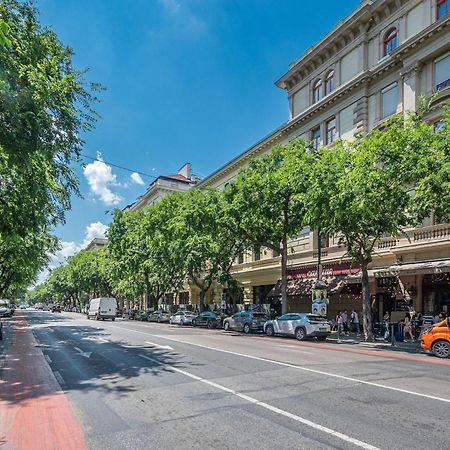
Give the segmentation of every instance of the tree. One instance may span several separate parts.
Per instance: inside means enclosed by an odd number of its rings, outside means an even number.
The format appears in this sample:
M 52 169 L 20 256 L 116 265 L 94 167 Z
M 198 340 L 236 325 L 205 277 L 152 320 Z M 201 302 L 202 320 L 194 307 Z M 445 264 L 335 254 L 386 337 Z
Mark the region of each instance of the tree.
M 415 187 L 415 194 L 414 198 L 419 219 L 430 216 L 433 212 L 438 223 L 450 222 L 450 103 L 445 106 L 445 112 L 438 127 L 425 123 L 420 114 L 411 117 L 411 121 L 415 128 L 414 133 L 416 137 L 415 145 L 410 146 L 410 157 L 407 161 L 411 181 Z
M 215 281 L 224 284 L 232 281 L 231 268 L 237 256 L 243 251 L 243 238 L 235 235 L 232 229 L 223 225 L 227 222 L 226 212 L 227 206 L 221 193 L 212 190 L 202 191 L 194 189 L 183 194 L 177 216 L 172 217 L 171 225 L 175 231 L 173 245 L 182 250 L 184 270 L 191 283 L 199 289 L 199 307 L 202 312 L 205 305 L 205 296 Z
M 282 308 L 283 314 L 287 312 L 287 280 L 288 246 L 289 239 L 297 235 L 304 226 L 306 210 L 303 197 L 308 188 L 309 174 L 312 160 L 307 143 L 302 140 L 296 140 L 288 144 L 277 146 L 270 153 L 250 162 L 248 167 L 239 172 L 237 179 L 227 187 L 224 193 L 227 204 L 227 216 L 223 224 L 233 235 L 237 236 L 246 243 L 247 248 L 264 247 L 271 249 L 281 255 L 281 286 Z
M 319 149 L 313 169 L 307 197 L 308 209 L 308 220 L 312 226 L 320 227 L 323 231 L 339 238 L 339 243 L 345 246 L 348 256 L 361 268 L 364 336 L 366 340 L 373 340 L 372 319 L 368 272 L 368 266 L 372 261 L 377 241 L 387 235 L 396 237 L 404 233 L 404 227 L 416 225 L 418 220 L 412 190 L 408 188 L 412 183 L 411 168 L 413 154 L 421 149 L 424 145 L 420 138 L 422 126 L 427 126 L 410 118 L 405 121 L 400 115 L 388 121 L 382 129 L 374 130 L 352 143 L 337 141 L 335 148 Z
M 31 3 L 14 0 L 0 0 L 0 239 L 0 247 L 9 249 L 24 244 L 24 253 L 30 244 L 37 243 L 32 253 L 38 259 L 30 260 L 25 259 L 21 262 L 35 269 L 37 261 L 44 265 L 49 248 L 38 244 L 34 236 L 50 238 L 50 231 L 53 226 L 64 221 L 65 213 L 70 207 L 70 195 L 77 192 L 77 181 L 70 165 L 77 160 L 83 143 L 81 135 L 92 129 L 97 116 L 90 106 L 97 100 L 93 93 L 100 87 L 95 84 L 86 84 L 83 73 L 72 67 L 72 50 L 61 43 L 53 31 L 39 25 L 37 13 Z M 12 272 L 19 266 L 13 252 L 5 252 L 1 258 L 0 272 Z M 0 285 L 6 285 L 9 278 L 0 278 Z M 29 276 L 23 279 L 29 283 Z

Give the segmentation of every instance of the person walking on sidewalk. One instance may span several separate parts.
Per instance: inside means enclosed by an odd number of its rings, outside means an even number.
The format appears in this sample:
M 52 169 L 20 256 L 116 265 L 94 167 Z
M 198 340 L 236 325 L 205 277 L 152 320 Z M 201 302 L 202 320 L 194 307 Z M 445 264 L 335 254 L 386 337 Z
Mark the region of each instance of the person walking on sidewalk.
M 345 311 L 341 314 L 342 320 L 342 322 L 344 330 L 345 335 L 349 335 L 348 317 L 348 313 L 347 310 L 343 310 Z
M 386 311 L 383 317 L 384 336 L 384 338 L 387 342 L 389 340 L 390 334 L 389 328 L 390 322 L 390 312 L 388 311 Z
M 404 340 L 406 340 L 406 334 L 410 334 L 409 335 L 411 339 L 411 342 L 414 342 L 414 337 L 412 331 L 412 323 L 411 318 L 409 313 L 406 313 L 405 315 L 403 332 Z
M 341 334 L 343 330 L 343 326 L 342 317 L 341 311 L 338 311 L 338 312 L 335 319 L 337 328 L 338 334 Z
M 360 336 L 360 330 L 359 317 L 356 311 L 353 309 L 351 313 L 351 332 L 355 332 L 356 330 L 357 336 Z

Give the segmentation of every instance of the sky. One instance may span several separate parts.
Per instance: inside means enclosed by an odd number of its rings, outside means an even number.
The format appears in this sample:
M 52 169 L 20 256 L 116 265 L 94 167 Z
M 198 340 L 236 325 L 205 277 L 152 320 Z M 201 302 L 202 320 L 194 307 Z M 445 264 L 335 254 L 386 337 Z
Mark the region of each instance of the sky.
M 191 162 L 194 174 L 204 178 L 289 119 L 287 93 L 273 84 L 288 70 L 288 66 L 325 35 L 361 2 L 357 0 L 324 0 L 320 1 L 286 0 L 36 0 L 42 24 L 52 28 L 64 44 L 74 48 L 74 67 L 87 71 L 86 76 L 89 81 L 100 82 L 105 89 L 100 95 L 102 101 L 95 107 L 101 117 L 95 130 L 84 136 L 83 154 L 99 160 L 84 159 L 84 164 L 74 168 L 80 182 L 81 197 L 74 197 L 66 222 L 55 230 L 62 247 L 50 262 L 50 269 L 86 245 L 92 238 L 102 236 L 106 230 L 115 208 L 122 208 L 142 195 L 156 176 L 173 174 L 186 162 Z M 129 168 L 128 172 L 114 167 L 109 163 Z

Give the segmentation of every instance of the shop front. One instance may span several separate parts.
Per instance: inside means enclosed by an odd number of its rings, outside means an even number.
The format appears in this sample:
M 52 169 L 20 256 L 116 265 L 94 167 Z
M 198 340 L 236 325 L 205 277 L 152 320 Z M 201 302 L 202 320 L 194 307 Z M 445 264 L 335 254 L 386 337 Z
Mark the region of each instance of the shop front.
M 423 295 L 423 312 L 437 314 L 444 311 L 448 316 L 450 312 L 450 272 L 443 272 L 441 273 L 429 274 L 424 276 L 422 285 Z
M 321 308 L 321 312 L 325 311 L 326 316 L 331 319 L 335 317 L 338 312 L 346 309 L 350 312 L 353 308 L 358 311 L 362 311 L 360 268 L 352 266 L 348 263 L 341 264 L 326 264 L 322 266 L 322 279 L 326 284 L 326 292 L 320 291 L 320 297 L 327 296 L 326 308 Z M 293 267 L 288 269 L 288 278 L 287 291 L 288 299 L 287 312 L 313 312 L 313 300 L 317 301 L 317 292 L 313 289 L 317 280 L 317 266 L 304 266 L 302 267 Z M 267 295 L 272 299 L 281 297 L 281 282 L 279 281 Z

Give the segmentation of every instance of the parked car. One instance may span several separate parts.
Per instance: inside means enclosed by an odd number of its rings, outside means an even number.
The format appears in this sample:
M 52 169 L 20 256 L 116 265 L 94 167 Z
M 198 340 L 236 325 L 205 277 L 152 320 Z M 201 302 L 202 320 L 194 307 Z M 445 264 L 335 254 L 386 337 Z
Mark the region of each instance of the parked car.
M 89 304 L 89 308 L 87 316 L 88 319 L 93 318 L 97 320 L 112 319 L 110 320 L 115 321 L 116 315 L 117 306 L 117 302 L 115 298 L 97 298 L 95 299 L 91 299 Z
M 9 302 L 6 300 L 0 300 L 0 317 L 12 317 L 14 310 L 11 306 Z
M 181 326 L 189 324 L 192 324 L 193 319 L 197 317 L 197 314 L 191 311 L 178 311 L 178 312 L 170 317 L 169 323 L 172 324 L 178 324 Z
M 421 347 L 424 351 L 429 352 L 440 358 L 446 358 L 450 357 L 450 317 L 444 320 L 426 328 L 422 332 L 420 338 L 420 343 Z
M 27 309 L 27 305 L 25 304 L 21 304 L 20 307 L 21 310 L 26 310 Z
M 247 312 L 243 311 L 237 313 L 232 316 L 225 319 L 223 324 L 225 331 L 234 330 L 238 331 L 242 331 L 247 334 L 253 331 L 262 331 L 263 329 L 264 323 L 268 320 L 268 316 L 264 313 L 258 312 Z
M 150 314 L 147 321 L 152 322 L 162 323 L 164 322 L 168 323 L 170 320 L 170 315 L 167 311 L 157 310 Z
M 149 316 L 149 312 L 146 310 L 138 310 L 135 315 L 135 320 L 144 321 L 148 321 Z
M 220 315 L 210 311 L 203 312 L 193 319 L 192 324 L 194 327 L 199 326 L 205 326 L 209 328 L 221 328 L 223 323 L 223 317 Z
M 57 304 L 53 304 L 51 308 L 51 312 L 54 313 L 61 313 L 61 309 L 59 305 Z
M 307 313 L 288 313 L 274 320 L 267 321 L 264 325 L 264 332 L 269 336 L 281 335 L 284 336 L 292 336 L 299 340 L 303 340 L 310 337 L 316 337 L 320 340 L 324 340 L 331 334 L 331 327 L 327 319 L 321 316 Z

